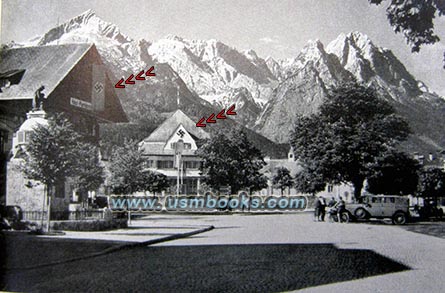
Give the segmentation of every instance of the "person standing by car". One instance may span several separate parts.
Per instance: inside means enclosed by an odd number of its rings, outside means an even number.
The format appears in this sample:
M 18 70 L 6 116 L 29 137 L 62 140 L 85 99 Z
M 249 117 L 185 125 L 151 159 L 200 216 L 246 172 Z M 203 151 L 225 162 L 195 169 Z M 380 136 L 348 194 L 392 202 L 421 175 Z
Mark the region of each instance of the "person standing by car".
M 315 210 L 314 211 L 314 221 L 319 221 L 320 210 L 321 204 L 320 200 L 317 196 L 315 199 L 314 206 Z
M 320 221 L 324 221 L 325 217 L 326 207 L 326 202 L 324 198 L 325 197 L 320 197 L 320 202 L 319 219 Z
M 327 206 L 330 208 L 334 207 L 336 204 L 335 198 L 333 197 L 332 196 L 330 201 L 329 201 Z
M 337 212 L 338 222 L 340 223 L 342 222 L 342 218 L 341 215 L 345 210 L 346 212 L 346 205 L 343 199 L 341 198 L 343 197 L 339 197 L 339 200 L 337 204 Z

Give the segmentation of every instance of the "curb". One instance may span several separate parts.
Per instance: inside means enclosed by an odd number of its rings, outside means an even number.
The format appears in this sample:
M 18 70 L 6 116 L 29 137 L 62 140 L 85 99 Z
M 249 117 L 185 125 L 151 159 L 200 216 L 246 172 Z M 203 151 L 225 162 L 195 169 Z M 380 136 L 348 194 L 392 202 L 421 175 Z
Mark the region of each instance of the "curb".
M 182 233 L 175 234 L 160 238 L 148 240 L 143 242 L 130 243 L 108 248 L 102 251 L 83 256 L 60 261 L 56 261 L 44 264 L 26 267 L 18 268 L 20 267 L 6 268 L 4 267 L 0 268 L 0 271 L 20 271 L 29 270 L 46 267 L 62 264 L 73 262 L 86 259 L 100 256 L 123 250 L 128 249 L 146 246 L 169 241 L 185 238 L 198 234 L 213 230 L 215 228 L 213 225 L 202 229 L 196 230 L 190 232 Z

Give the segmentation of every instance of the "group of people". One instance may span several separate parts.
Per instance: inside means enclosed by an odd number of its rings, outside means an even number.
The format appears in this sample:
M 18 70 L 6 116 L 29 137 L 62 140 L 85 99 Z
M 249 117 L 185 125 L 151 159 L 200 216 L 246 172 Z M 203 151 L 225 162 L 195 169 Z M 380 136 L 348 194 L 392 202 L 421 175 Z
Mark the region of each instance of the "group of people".
M 314 211 L 314 221 L 324 221 L 325 219 L 326 211 L 326 207 L 330 208 L 331 209 L 335 209 L 338 217 L 338 221 L 341 222 L 341 213 L 345 211 L 345 201 L 340 196 L 338 201 L 337 202 L 333 196 L 327 204 L 326 201 L 324 197 L 320 196 L 315 199 L 314 206 L 315 210 Z

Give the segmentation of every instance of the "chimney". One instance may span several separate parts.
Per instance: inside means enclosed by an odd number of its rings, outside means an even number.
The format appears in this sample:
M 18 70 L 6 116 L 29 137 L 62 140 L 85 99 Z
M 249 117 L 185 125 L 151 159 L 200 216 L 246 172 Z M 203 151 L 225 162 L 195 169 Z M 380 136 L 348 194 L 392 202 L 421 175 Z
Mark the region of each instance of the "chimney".
M 431 153 L 429 153 L 429 160 L 432 161 L 435 159 L 433 154 Z

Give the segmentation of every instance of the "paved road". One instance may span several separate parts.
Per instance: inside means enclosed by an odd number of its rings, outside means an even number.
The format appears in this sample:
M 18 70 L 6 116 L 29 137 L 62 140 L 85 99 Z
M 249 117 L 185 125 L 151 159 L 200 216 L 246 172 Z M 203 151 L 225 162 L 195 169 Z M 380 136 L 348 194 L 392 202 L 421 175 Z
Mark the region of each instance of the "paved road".
M 238 215 L 195 217 L 181 219 L 181 223 L 190 225 L 205 224 L 215 225 L 216 229 L 198 236 L 160 244 L 156 246 L 188 245 L 234 244 L 281 243 L 313 243 L 324 244 L 331 243 L 341 249 L 368 249 L 412 268 L 412 270 L 351 281 L 309 288 L 306 292 L 445 292 L 444 270 L 445 264 L 445 240 L 436 237 L 410 232 L 396 226 L 384 224 L 345 224 L 318 222 L 313 222 L 311 216 L 307 214 L 291 214 L 289 215 L 274 215 L 252 216 Z M 162 216 L 153 216 L 159 224 L 162 220 Z M 171 222 L 175 216 L 168 215 L 167 221 Z
M 444 292 L 443 270 L 445 262 L 445 239 L 414 233 L 393 225 L 379 224 L 346 224 L 313 222 L 310 214 L 258 215 L 211 215 L 207 216 L 160 214 L 154 214 L 134 222 L 128 230 L 110 232 L 113 237 L 131 241 L 155 237 L 152 231 L 156 231 L 160 236 L 173 231 L 181 231 L 199 227 L 215 226 L 214 230 L 188 238 L 157 244 L 153 246 L 121 251 L 110 255 L 63 264 L 39 270 L 17 271 L 7 271 L 5 277 L 7 288 L 12 288 L 16 291 L 95 291 L 99 290 L 124 291 L 130 288 L 135 291 L 171 292 L 184 291 L 211 291 L 276 292 L 300 289 L 309 292 Z M 103 232 L 87 234 L 92 238 L 103 239 Z M 54 241 L 54 245 L 61 246 L 60 242 Z M 65 237 L 63 241 L 71 241 Z

